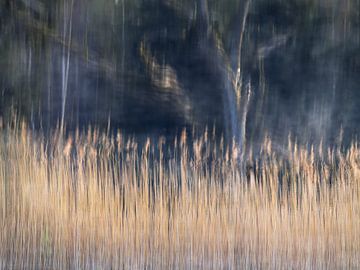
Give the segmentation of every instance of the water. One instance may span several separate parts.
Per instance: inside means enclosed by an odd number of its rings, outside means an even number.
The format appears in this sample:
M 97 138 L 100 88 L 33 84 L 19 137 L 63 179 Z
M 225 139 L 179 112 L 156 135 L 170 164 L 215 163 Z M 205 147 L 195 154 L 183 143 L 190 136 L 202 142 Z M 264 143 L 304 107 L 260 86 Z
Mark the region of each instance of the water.
M 275 1 L 261 0 L 246 1 L 238 0 L 188 0 L 121 0 L 117 1 L 85 0 L 72 1 L 20 0 L 12 1 L 0 0 L 0 114 L 6 119 L 14 109 L 34 122 L 34 127 L 50 128 L 62 121 L 70 129 L 79 126 L 86 127 L 90 124 L 107 127 L 109 121 L 112 128 L 138 134 L 174 134 L 184 127 L 200 129 L 213 126 L 230 141 L 233 136 L 238 144 L 261 142 L 267 134 L 279 144 L 286 143 L 289 134 L 303 142 L 336 142 L 342 129 L 344 141 L 349 141 L 359 133 L 360 119 L 358 106 L 360 102 L 360 0 L 318 0 Z M 239 66 L 241 70 L 240 91 L 234 83 Z M 239 47 L 240 39 L 242 44 L 239 64 Z M 249 92 L 247 85 L 251 85 L 251 96 Z

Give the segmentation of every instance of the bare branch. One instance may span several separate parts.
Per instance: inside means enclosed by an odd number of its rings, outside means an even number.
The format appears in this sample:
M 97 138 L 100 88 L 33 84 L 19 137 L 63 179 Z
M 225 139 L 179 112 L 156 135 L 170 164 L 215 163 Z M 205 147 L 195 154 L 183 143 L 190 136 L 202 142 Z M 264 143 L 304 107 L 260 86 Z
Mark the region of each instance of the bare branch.
M 241 66 L 242 47 L 243 43 L 244 34 L 245 32 L 247 19 L 249 11 L 250 3 L 251 5 L 252 0 L 247 0 L 245 7 L 244 14 L 242 22 L 242 26 L 240 36 L 238 48 L 238 57 L 236 74 L 235 78 L 234 87 L 236 90 L 238 98 L 238 103 L 240 102 L 241 94 L 242 81 Z

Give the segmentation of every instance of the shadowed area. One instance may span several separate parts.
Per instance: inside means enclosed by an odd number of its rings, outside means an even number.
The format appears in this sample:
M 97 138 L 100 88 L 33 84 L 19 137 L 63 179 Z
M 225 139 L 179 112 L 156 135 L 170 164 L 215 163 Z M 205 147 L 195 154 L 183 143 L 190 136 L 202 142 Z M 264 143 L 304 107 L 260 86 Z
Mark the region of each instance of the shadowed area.
M 213 126 L 230 141 L 232 136 L 239 136 L 239 141 L 258 144 L 268 133 L 278 145 L 283 145 L 290 134 L 303 142 L 337 142 L 340 132 L 344 141 L 349 142 L 359 130 L 360 120 L 358 112 L 360 79 L 358 75 L 360 68 L 359 50 L 360 30 L 359 1 L 320 0 L 274 1 L 259 0 L 193 1 L 160 0 L 74 1 L 19 0 L 13 1 L 1 0 L 0 65 L 0 113 L 5 120 L 15 111 L 28 118 L 35 127 L 50 128 L 62 122 L 71 130 L 78 126 L 97 125 L 139 134 L 175 134 L 184 127 L 202 129 Z M 252 87 L 248 103 L 243 99 L 236 105 L 235 96 L 247 96 L 246 84 Z M 236 92 L 235 72 L 241 66 L 241 90 Z

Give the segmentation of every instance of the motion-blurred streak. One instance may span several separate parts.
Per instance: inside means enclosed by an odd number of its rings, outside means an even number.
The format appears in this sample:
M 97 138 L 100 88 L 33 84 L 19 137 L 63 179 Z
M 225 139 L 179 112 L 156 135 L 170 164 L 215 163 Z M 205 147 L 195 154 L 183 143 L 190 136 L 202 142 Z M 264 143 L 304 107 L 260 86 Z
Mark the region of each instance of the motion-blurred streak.
M 86 48 L 75 40 L 73 39 L 71 42 L 70 48 L 71 54 L 77 56 L 86 63 L 89 67 L 97 70 L 101 72 L 111 79 L 116 79 L 116 65 L 114 59 L 110 59 L 103 57 L 94 51 L 90 50 L 88 47 Z M 68 49 L 69 45 L 56 30 L 51 28 L 45 23 L 28 16 L 21 10 L 16 10 L 19 26 L 27 32 L 32 32 L 43 35 L 45 37 L 54 44 Z
M 162 93 L 162 98 L 164 101 L 171 102 L 173 99 L 175 103 L 174 109 L 181 110 L 184 118 L 187 123 L 191 124 L 192 119 L 191 114 L 191 106 L 190 101 L 180 83 L 178 80 L 176 72 L 170 65 L 164 64 L 159 64 L 156 57 L 152 56 L 150 49 L 146 46 L 146 41 L 142 40 L 140 47 L 140 55 L 144 63 L 151 80 L 152 84 L 159 89 Z
M 257 54 L 259 59 L 263 59 L 270 55 L 273 51 L 279 48 L 284 45 L 285 45 L 289 38 L 289 36 L 285 34 L 280 34 L 282 35 L 277 35 L 272 38 L 268 43 L 261 46 L 260 47 L 257 52 Z
M 45 7 L 44 3 L 38 0 L 20 0 L 16 1 L 22 3 L 25 7 L 39 15 L 43 15 L 45 12 Z

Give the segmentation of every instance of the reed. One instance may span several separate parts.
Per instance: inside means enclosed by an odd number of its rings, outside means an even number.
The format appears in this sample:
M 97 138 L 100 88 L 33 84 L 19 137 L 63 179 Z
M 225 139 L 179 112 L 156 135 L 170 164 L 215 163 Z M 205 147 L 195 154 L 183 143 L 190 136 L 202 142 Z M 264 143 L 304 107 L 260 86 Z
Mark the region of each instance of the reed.
M 265 140 L 259 155 L 248 160 L 247 166 L 240 166 L 238 148 L 228 149 L 207 133 L 190 143 L 185 133 L 170 142 L 148 140 L 140 146 L 135 139 L 124 139 L 119 132 L 116 136 L 107 135 L 93 129 L 85 133 L 76 132 L 72 137 L 64 138 L 57 131 L 48 139 L 32 134 L 24 124 L 14 128 L 3 128 L 0 133 L 0 268 L 5 269 L 229 269 L 317 269 L 360 268 L 360 150 L 356 142 L 348 150 L 304 148 L 290 141 L 285 155 L 273 151 L 269 139 Z

